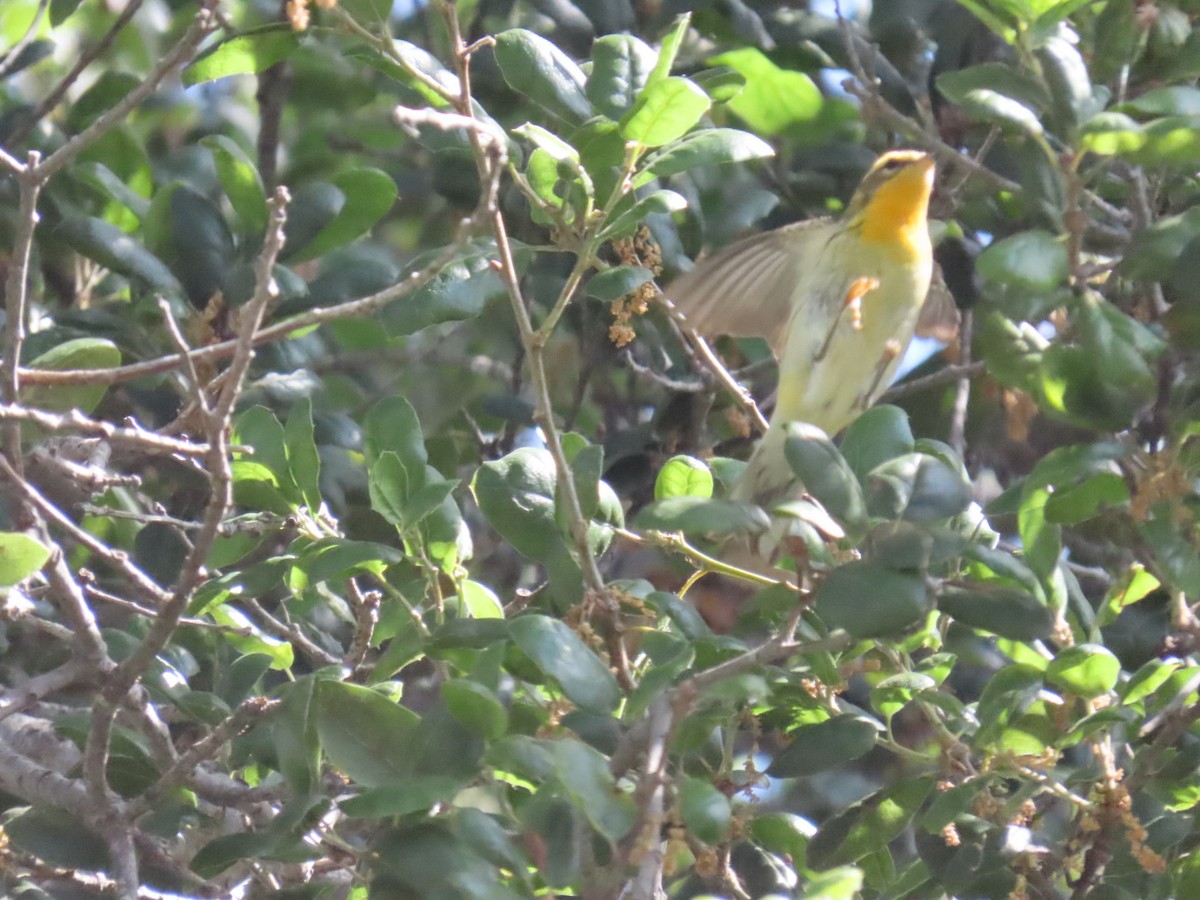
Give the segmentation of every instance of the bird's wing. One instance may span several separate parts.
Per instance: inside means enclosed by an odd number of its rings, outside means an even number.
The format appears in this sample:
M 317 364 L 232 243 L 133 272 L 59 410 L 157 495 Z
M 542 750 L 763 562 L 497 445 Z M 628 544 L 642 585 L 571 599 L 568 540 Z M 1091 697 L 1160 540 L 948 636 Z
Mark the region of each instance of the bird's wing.
M 940 266 L 934 263 L 929 291 L 919 315 L 915 330 L 917 336 L 934 338 L 950 344 L 957 337 L 960 321 L 960 315 L 953 297 L 944 280 Z
M 778 357 L 786 338 L 786 327 L 792 315 L 798 266 L 805 256 L 801 243 L 817 233 L 829 220 L 805 221 L 742 239 L 711 256 L 700 260 L 693 269 L 677 278 L 664 289 L 664 293 L 688 326 L 705 336 L 726 335 L 765 338 Z

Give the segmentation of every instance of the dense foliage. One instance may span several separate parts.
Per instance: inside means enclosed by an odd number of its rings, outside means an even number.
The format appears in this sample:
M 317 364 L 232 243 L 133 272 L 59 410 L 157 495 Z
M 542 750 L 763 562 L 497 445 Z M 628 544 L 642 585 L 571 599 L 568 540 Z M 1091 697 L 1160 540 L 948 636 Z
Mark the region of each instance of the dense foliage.
M 1190 0 L 880 0 L 840 12 L 830 3 L 435 0 L 429 6 L 378 0 L 5 0 L 0 6 L 0 250 L 5 318 L 0 379 L 0 872 L 9 895 L 416 897 L 1181 897 L 1200 897 L 1200 645 L 1196 459 L 1200 323 L 1200 38 Z M 752 410 L 699 360 L 654 286 L 745 231 L 838 211 L 875 154 L 894 145 L 927 149 L 939 162 L 933 231 L 945 281 L 964 316 L 959 341 L 918 343 L 908 375 L 841 437 L 794 425 L 787 457 L 807 493 L 767 511 L 727 498 L 754 438 Z M 776 370 L 762 341 L 725 339 L 716 346 L 734 378 L 768 398 Z M 776 546 L 778 568 L 746 549 Z

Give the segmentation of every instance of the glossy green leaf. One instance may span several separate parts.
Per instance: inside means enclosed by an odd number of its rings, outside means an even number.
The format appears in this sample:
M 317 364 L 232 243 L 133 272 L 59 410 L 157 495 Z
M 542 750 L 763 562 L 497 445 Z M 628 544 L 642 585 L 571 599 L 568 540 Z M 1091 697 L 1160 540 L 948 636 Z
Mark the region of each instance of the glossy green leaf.
M 947 519 L 962 512 L 970 501 L 970 489 L 963 474 L 940 458 L 922 453 L 910 453 L 881 464 L 871 471 L 864 486 L 867 508 L 874 515 L 916 522 L 929 522 Z
M 397 188 L 390 175 L 374 167 L 346 170 L 333 176 L 332 183 L 345 196 L 345 201 L 336 214 L 311 240 L 303 244 L 289 244 L 289 258 L 297 262 L 317 258 L 332 250 L 347 244 L 368 232 L 392 207 L 397 197 Z
M 305 399 L 294 406 L 289 414 L 284 430 L 284 437 L 287 453 L 289 470 L 306 506 L 314 512 L 321 510 L 322 500 L 319 484 L 320 460 L 315 442 L 311 400 Z
M 480 683 L 465 679 L 455 679 L 442 683 L 441 694 L 448 710 L 468 729 L 484 738 L 497 738 L 506 733 L 508 724 L 507 711 L 493 692 Z
M 711 128 L 690 133 L 652 153 L 646 155 L 633 182 L 637 188 L 656 178 L 662 178 L 699 167 L 742 162 L 774 156 L 775 152 L 772 146 L 749 132 L 728 128 Z
M 583 642 L 573 630 L 561 621 L 540 615 L 524 615 L 510 621 L 508 627 L 512 639 L 525 655 L 544 673 L 555 680 L 569 699 L 581 708 L 598 712 L 610 712 L 617 704 L 619 697 L 616 681 L 606 665 Z
M 108 222 L 91 217 L 65 219 L 54 230 L 54 235 L 77 252 L 114 272 L 136 280 L 151 289 L 175 294 L 180 291 L 179 281 L 158 257 L 135 239 Z
M 807 492 L 822 504 L 827 511 L 839 521 L 853 525 L 860 525 L 866 520 L 866 508 L 861 488 L 851 467 L 829 438 L 821 429 L 806 423 L 793 422 L 787 425 L 785 451 L 788 464 Z
M 604 239 L 613 240 L 632 235 L 640 224 L 650 215 L 677 212 L 687 207 L 687 200 L 677 193 L 669 190 L 659 190 L 637 199 L 631 193 L 618 205 L 603 232 Z
M 552 743 L 552 753 L 556 774 L 563 789 L 577 808 L 599 833 L 614 844 L 627 834 L 636 822 L 636 808 L 633 798 L 618 787 L 609 771 L 606 756 L 577 740 L 562 740 Z
M 0 532 L 0 589 L 15 585 L 39 570 L 50 557 L 51 550 L 34 538 L 20 532 Z
M 712 473 L 704 462 L 693 457 L 682 455 L 677 455 L 668 460 L 658 474 L 655 484 L 655 500 L 662 500 L 673 497 L 695 497 L 705 499 L 712 498 L 713 482 Z
M 496 35 L 495 56 L 505 80 L 513 90 L 537 104 L 547 111 L 570 122 L 579 122 L 591 116 L 591 106 L 586 95 L 586 78 L 580 68 L 556 46 L 544 38 L 525 29 L 511 29 Z
M 997 62 L 988 62 L 939 74 L 936 79 L 937 88 L 951 101 L 961 105 L 970 91 L 980 89 L 990 89 L 1019 102 L 1028 108 L 1040 111 L 1050 106 L 1051 99 L 1046 87 L 1030 75 L 1009 64 Z
M 1054 615 L 1044 604 L 1031 594 L 1011 588 L 982 585 L 975 585 L 968 587 L 945 586 L 938 593 L 938 608 L 962 624 L 1014 640 L 1027 641 L 1045 637 L 1050 634 L 1054 624 Z
M 829 719 L 797 729 L 789 735 L 789 741 L 774 757 L 766 772 L 771 776 L 782 778 L 808 776 L 851 761 L 864 755 L 874 748 L 880 728 L 868 719 L 850 715 L 838 715 Z
M 815 610 L 830 627 L 841 628 L 857 638 L 879 637 L 896 633 L 914 624 L 929 611 L 924 581 L 918 575 L 888 569 L 868 561 L 856 561 L 840 566 L 828 573 L 817 589 L 814 602 Z
M 233 75 L 261 73 L 271 66 L 288 58 L 300 45 L 299 36 L 287 24 L 265 26 L 255 31 L 243 33 L 220 43 L 183 69 L 182 78 L 185 87 Z
M 815 122 L 821 114 L 824 101 L 819 90 L 809 77 L 801 72 L 780 68 L 768 57 L 756 48 L 749 47 L 727 52 L 708 60 L 709 65 L 727 66 L 741 73 L 746 79 L 746 87 L 726 105 L 760 135 L 773 136 L 787 132 L 798 134 L 805 126 Z
M 1065 282 L 1068 272 L 1067 252 L 1064 244 L 1051 233 L 1033 230 L 1021 233 L 997 242 L 986 249 L 978 258 L 978 271 L 987 279 L 1027 291 L 1050 291 Z
M 606 302 L 615 300 L 628 294 L 654 278 L 653 272 L 643 267 L 630 265 L 618 265 L 595 274 L 587 283 L 586 288 L 588 295 Z
M 409 335 L 434 325 L 474 318 L 482 312 L 489 299 L 504 295 L 505 288 L 492 264 L 495 254 L 489 246 L 471 249 L 442 267 L 424 286 L 412 294 L 385 307 L 381 318 L 391 336 Z M 522 258 L 518 253 L 518 266 Z
M 686 495 L 657 500 L 644 508 L 637 516 L 638 527 L 668 532 L 681 532 L 685 534 L 757 534 L 766 530 L 771 522 L 757 506 L 730 500 L 706 498 L 696 495 Z
M 412 769 L 411 745 L 419 720 L 416 714 L 372 689 L 342 682 L 320 681 L 317 692 L 317 728 L 321 747 L 329 761 L 354 781 L 368 787 L 381 787 L 405 781 Z
M 647 147 L 658 147 L 680 138 L 694 126 L 712 105 L 708 95 L 690 80 L 680 77 L 669 77 L 647 87 L 639 96 L 634 106 L 620 123 L 621 132 L 626 139 Z
M 29 368 L 53 371 L 112 368 L 121 365 L 122 353 L 110 340 L 99 338 L 76 338 L 57 345 L 28 362 Z M 102 383 L 71 385 L 37 385 L 21 386 L 21 401 L 28 406 L 52 412 L 66 412 L 74 408 L 88 414 L 97 407 L 107 391 L 107 385 Z
M 1121 671 L 1120 662 L 1112 652 L 1103 646 L 1092 644 L 1081 644 L 1060 650 L 1048 665 L 1045 678 L 1048 682 L 1069 693 L 1091 699 L 1106 694 L 1114 688 Z
M 635 104 L 657 62 L 658 56 L 653 49 L 631 34 L 610 34 L 598 38 L 592 45 L 592 68 L 586 83 L 586 95 L 597 111 L 613 120 L 620 120 Z
M 212 152 L 216 171 L 222 187 L 242 225 L 244 232 L 249 235 L 259 235 L 264 233 L 267 225 L 267 209 L 263 184 L 256 166 L 240 146 L 224 135 L 210 135 L 200 142 Z
M 685 825 L 695 838 L 706 844 L 717 844 L 725 838 L 732 816 L 730 799 L 707 779 L 684 777 L 677 782 L 680 811 Z
M 850 807 L 823 823 L 808 844 L 808 863 L 815 868 L 824 869 L 857 861 L 867 854 L 885 846 L 903 831 L 933 789 L 933 779 L 928 777 L 906 779 Z

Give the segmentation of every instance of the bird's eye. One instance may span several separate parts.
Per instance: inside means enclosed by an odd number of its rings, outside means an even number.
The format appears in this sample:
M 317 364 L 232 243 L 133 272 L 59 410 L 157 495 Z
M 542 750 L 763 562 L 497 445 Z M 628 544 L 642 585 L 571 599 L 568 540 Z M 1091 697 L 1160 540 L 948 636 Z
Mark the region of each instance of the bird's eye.
M 906 165 L 906 161 L 902 159 L 894 158 L 885 162 L 881 168 L 881 171 L 888 172 L 893 172 L 902 168 Z

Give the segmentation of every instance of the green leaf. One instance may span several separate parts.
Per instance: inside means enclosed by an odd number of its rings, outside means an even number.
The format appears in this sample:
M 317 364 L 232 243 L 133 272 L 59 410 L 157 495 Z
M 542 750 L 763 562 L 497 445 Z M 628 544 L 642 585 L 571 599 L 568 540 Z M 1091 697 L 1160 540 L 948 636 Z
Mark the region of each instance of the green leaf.
M 1192 207 L 1182 214 L 1163 218 L 1135 234 L 1118 268 L 1119 272 L 1129 278 L 1150 282 L 1160 280 L 1194 239 L 1200 236 L 1200 207 Z
M 680 810 L 685 825 L 694 837 L 705 844 L 717 844 L 724 840 L 732 817 L 730 799 L 707 779 L 684 776 L 676 783 Z
M 675 191 L 659 190 L 637 199 L 633 194 L 628 194 L 614 209 L 608 223 L 602 233 L 605 240 L 614 240 L 632 235 L 640 224 L 650 215 L 669 213 L 679 211 L 687 207 L 687 200 Z
M 461 256 L 444 265 L 436 275 L 410 296 L 397 301 L 384 308 L 382 318 L 389 334 L 393 336 L 409 335 L 431 326 L 473 318 L 482 312 L 488 300 L 504 294 L 505 289 L 492 263 L 496 254 L 491 247 L 482 246 L 467 251 Z M 429 260 L 415 260 L 412 267 L 424 264 Z M 523 257 L 518 253 L 518 265 L 522 264 Z
M 321 746 L 330 762 L 357 783 L 369 787 L 380 787 L 405 783 L 411 772 L 411 741 L 420 720 L 417 715 L 374 690 L 356 685 L 326 680 L 320 682 L 317 692 L 317 728 Z
M 415 472 L 423 472 L 428 460 L 421 424 L 413 407 L 403 396 L 390 396 L 382 399 L 368 412 L 364 421 L 365 438 L 364 452 L 368 462 L 374 462 L 383 452 L 393 451 L 406 468 Z
M 857 638 L 881 637 L 899 632 L 915 623 L 929 611 L 924 581 L 919 575 L 891 570 L 869 561 L 854 561 L 830 571 L 816 590 L 814 605 L 817 612 L 830 627 L 841 628 Z
M 315 442 L 311 400 L 306 398 L 293 406 L 284 429 L 284 439 L 287 452 L 289 471 L 307 508 L 315 513 L 321 509 L 322 499 L 319 486 L 320 460 Z
M 987 88 L 978 88 L 969 91 L 963 96 L 960 105 L 968 118 L 997 126 L 1009 133 L 1016 133 L 1039 137 L 1043 134 L 1043 128 L 1037 113 L 1017 100 Z
M 654 84 L 667 78 L 673 66 L 680 47 L 687 33 L 692 15 L 690 11 L 678 15 L 673 22 L 673 27 L 664 38 L 660 46 L 655 66 L 648 79 L 646 84 Z
M 1114 112 L 1102 112 L 1090 119 L 1082 129 L 1078 143 L 1082 149 L 1100 155 L 1115 155 L 1133 157 L 1146 146 L 1147 142 L 1142 126 L 1126 115 Z
M 865 718 L 852 715 L 838 715 L 817 723 L 800 727 L 789 735 L 789 741 L 773 758 L 767 770 L 769 776 L 782 778 L 809 776 L 854 760 L 871 751 L 875 746 L 880 729 L 877 724 Z
M 496 35 L 495 56 L 505 80 L 512 89 L 549 112 L 569 122 L 578 123 L 588 118 L 592 112 L 586 93 L 586 78 L 580 68 L 556 46 L 544 38 L 525 29 L 511 29 Z
M 341 0 L 341 5 L 355 20 L 369 27 L 388 23 L 392 10 L 392 0 Z
M 274 477 L 274 484 L 290 503 L 300 504 L 302 496 L 292 477 L 288 454 L 285 430 L 272 411 L 262 406 L 255 406 L 243 413 L 237 418 L 234 436 L 235 442 L 253 448 L 253 463 L 264 466 Z
M 289 259 L 298 262 L 316 258 L 347 244 L 368 232 L 394 205 L 397 195 L 397 188 L 391 176 L 381 170 L 372 168 L 357 168 L 338 173 L 331 178 L 334 185 L 345 196 L 345 201 L 336 214 L 311 240 L 303 244 L 289 245 Z
M 640 266 L 620 265 L 605 270 L 596 274 L 587 282 L 586 289 L 587 294 L 602 301 L 607 302 L 623 297 L 654 278 L 653 272 Z
M 914 451 L 915 443 L 906 412 L 898 407 L 887 405 L 871 407 L 849 425 L 843 437 L 840 447 L 840 452 L 860 482 L 865 480 L 871 471 L 884 463 Z
M 866 479 L 865 492 L 868 510 L 874 515 L 916 522 L 927 522 L 943 520 L 960 514 L 971 501 L 970 487 L 961 471 L 937 457 L 915 452 L 888 461 L 872 470 Z
M 38 356 L 27 364 L 30 368 L 51 371 L 112 368 L 121 365 L 121 352 L 111 341 L 99 338 L 78 338 L 63 342 Z M 106 384 L 82 384 L 78 385 L 31 385 L 21 387 L 21 402 L 28 406 L 52 412 L 66 412 L 74 408 L 88 414 L 98 405 L 107 391 Z
M 508 729 L 508 715 L 502 703 L 492 691 L 478 682 L 465 679 L 454 679 L 442 683 L 441 694 L 449 712 L 471 731 L 487 740 L 502 737 Z
M 201 56 L 183 70 L 182 79 L 185 87 L 233 75 L 261 73 L 271 66 L 288 58 L 300 46 L 300 37 L 287 25 L 268 25 L 254 31 L 244 33 L 223 42 Z
M 902 780 L 894 786 L 881 791 L 835 815 L 822 824 L 808 844 L 808 864 L 814 868 L 824 869 L 857 861 L 869 853 L 884 847 L 904 830 L 933 788 L 933 779 L 929 776 Z
M 1035 78 L 1009 64 L 998 62 L 989 62 L 939 74 L 936 79 L 937 88 L 951 101 L 961 105 L 969 91 L 980 89 L 990 89 L 1013 99 L 1031 109 L 1041 111 L 1049 107 L 1051 100 L 1047 89 Z
M 1053 630 L 1054 614 L 1037 598 L 1026 592 L 1007 587 L 976 584 L 969 586 L 944 586 L 938 593 L 938 608 L 962 624 L 1017 641 L 1028 641 L 1045 637 Z
M 1035 482 L 1026 482 L 1022 494 L 1022 500 L 1018 515 L 1018 530 L 1024 550 L 1024 557 L 1031 567 L 1041 578 L 1046 579 L 1057 566 L 1062 552 L 1061 526 L 1047 522 L 1045 514 L 1046 503 L 1051 495 L 1050 489 Z
M 247 616 L 231 604 L 226 604 L 206 610 L 215 623 L 225 627 L 222 637 L 241 654 L 262 653 L 272 658 L 271 668 L 277 671 L 289 671 L 294 663 L 294 652 L 291 644 L 264 632 Z
M 50 549 L 34 538 L 19 532 L 0 532 L 0 588 L 16 585 L 40 569 L 50 557 Z
M 74 816 L 50 804 L 41 804 L 36 808 L 13 807 L 6 816 L 5 832 L 15 848 L 35 856 L 49 865 L 105 870 L 111 866 L 106 841 Z
M 1113 107 L 1116 112 L 1150 117 L 1173 116 L 1191 116 L 1200 115 L 1200 89 L 1193 86 L 1173 85 L 1151 89 L 1131 100 Z
M 317 679 L 309 674 L 290 684 L 284 685 L 279 692 L 281 703 L 271 721 L 271 739 L 279 764 L 279 770 L 292 790 L 299 796 L 318 790 L 321 754 L 317 729 L 316 697 Z M 242 659 L 262 656 L 254 654 Z
M 680 77 L 670 77 L 650 85 L 642 92 L 633 108 L 621 121 L 621 133 L 626 139 L 648 147 L 658 147 L 680 138 L 694 126 L 712 105 L 708 95 L 690 80 Z
M 769 529 L 770 521 L 762 510 L 756 506 L 731 500 L 706 498 L 695 495 L 669 497 L 649 504 L 636 516 L 638 528 L 689 534 L 759 534 Z
M 484 463 L 477 472 L 472 487 L 479 507 L 490 524 L 520 553 L 534 559 L 545 560 L 549 554 L 556 554 L 562 546 L 562 538 L 554 518 L 554 498 L 556 486 L 556 472 L 553 460 L 548 451 L 531 448 L 522 448 L 497 461 Z
M 234 264 L 236 247 L 234 238 L 218 207 L 204 195 L 191 186 L 175 180 L 156 192 L 143 225 L 149 246 L 170 268 L 181 284 L 192 306 L 204 308 L 215 294 L 223 290 L 226 278 Z
M 598 38 L 592 45 L 592 68 L 586 83 L 586 95 L 597 111 L 613 120 L 619 120 L 631 109 L 645 86 L 657 62 L 658 56 L 653 49 L 635 36 L 626 34 L 610 34 Z
M 806 126 L 815 123 L 822 112 L 824 102 L 820 91 L 810 78 L 802 72 L 782 69 L 759 50 L 748 47 L 722 54 L 707 61 L 709 65 L 725 65 L 741 73 L 746 79 L 746 87 L 726 105 L 759 134 L 770 136 L 788 133 L 801 138 Z
M 992 281 L 1032 292 L 1049 292 L 1064 283 L 1068 274 L 1068 264 L 1066 248 L 1060 240 L 1048 232 L 1033 230 L 1020 233 L 994 243 L 981 254 L 977 263 L 977 269 L 982 276 Z
M 149 199 L 138 192 L 106 166 L 98 162 L 82 162 L 71 168 L 71 175 L 92 187 L 105 197 L 111 199 L 131 212 L 136 220 L 145 217 L 150 207 Z M 117 222 L 106 212 L 105 219 L 113 224 L 122 224 Z
M 805 423 L 794 422 L 788 424 L 786 431 L 785 454 L 789 465 L 808 493 L 818 501 L 836 520 L 851 525 L 862 525 L 866 519 L 866 508 L 861 488 L 851 467 L 826 434 L 818 427 Z
M 508 627 L 512 639 L 525 655 L 544 673 L 558 683 L 566 697 L 581 708 L 602 713 L 611 712 L 617 705 L 620 695 L 615 679 L 605 664 L 583 643 L 575 632 L 563 622 L 540 615 L 524 615 L 510 621 Z
M 1094 99 L 1088 68 L 1078 48 L 1063 36 L 1055 34 L 1047 38 L 1037 52 L 1043 78 L 1049 88 L 1052 101 L 1052 122 L 1055 130 L 1069 137 L 1074 133 L 1079 123 L 1088 119 L 1099 110 L 1100 105 Z
M 616 785 L 609 771 L 607 758 L 591 747 L 577 740 L 558 740 L 551 745 L 555 770 L 558 780 L 574 805 L 600 834 L 614 845 L 630 831 L 636 820 L 636 807 L 633 799 Z
M 655 485 L 655 500 L 662 500 L 673 497 L 685 496 L 706 499 L 711 498 L 713 491 L 713 476 L 707 465 L 702 461 L 686 455 L 677 455 L 668 460 L 658 474 Z
M 77 252 L 116 273 L 138 281 L 151 289 L 178 295 L 181 290 L 179 282 L 166 265 L 138 241 L 110 223 L 94 217 L 68 218 L 54 228 L 53 235 Z
M 369 819 L 408 815 L 429 810 L 435 805 L 449 803 L 462 790 L 463 780 L 459 777 L 422 775 L 402 783 L 369 789 L 339 804 L 339 808 L 348 816 Z
M 268 212 L 262 180 L 254 163 L 239 145 L 224 135 L 211 135 L 202 139 L 200 143 L 211 150 L 219 181 L 247 235 L 260 235 L 266 232 Z
M 1112 652 L 1103 646 L 1092 644 L 1081 644 L 1060 650 L 1046 668 L 1045 678 L 1048 682 L 1071 694 L 1089 699 L 1105 695 L 1115 687 L 1121 671 L 1120 662 Z
M 741 162 L 774 156 L 775 152 L 772 146 L 749 132 L 728 128 L 710 128 L 690 133 L 645 157 L 633 182 L 634 187 L 641 187 L 655 178 L 662 178 L 699 167 Z

